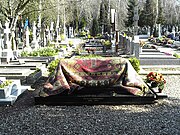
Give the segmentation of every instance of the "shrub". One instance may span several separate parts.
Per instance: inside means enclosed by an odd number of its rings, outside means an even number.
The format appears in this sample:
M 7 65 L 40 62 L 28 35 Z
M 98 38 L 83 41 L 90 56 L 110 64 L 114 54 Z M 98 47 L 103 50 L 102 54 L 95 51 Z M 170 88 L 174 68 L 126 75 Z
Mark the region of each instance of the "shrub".
M 174 53 L 173 56 L 177 58 L 180 58 L 180 54 Z
M 107 49 L 110 49 L 112 44 L 112 42 L 108 40 L 103 40 L 102 43 L 105 47 L 106 46 Z
M 27 52 L 29 51 L 22 51 L 21 53 L 21 57 L 27 57 L 31 55 Z
M 92 38 L 90 34 L 88 34 L 88 39 L 91 39 Z
M 58 59 L 51 61 L 51 62 L 48 66 L 48 72 L 51 74 L 53 74 L 59 62 L 59 59 Z
M 36 50 L 32 52 L 31 51 L 29 55 L 32 56 L 38 56 L 39 55 L 39 51 Z
M 133 58 L 129 58 L 129 61 L 137 73 L 139 73 L 140 69 L 140 61 L 135 57 L 131 57 Z
M 73 41 L 70 40 L 69 42 L 69 46 L 72 47 L 73 45 Z
M 60 35 L 61 40 L 65 40 L 65 35 L 63 34 Z

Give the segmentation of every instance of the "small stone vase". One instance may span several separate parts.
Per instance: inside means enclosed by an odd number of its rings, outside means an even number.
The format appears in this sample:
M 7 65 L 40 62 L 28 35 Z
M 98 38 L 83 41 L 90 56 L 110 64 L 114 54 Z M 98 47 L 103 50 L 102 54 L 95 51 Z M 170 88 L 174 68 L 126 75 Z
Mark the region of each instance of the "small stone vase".
M 151 87 L 153 88 L 158 87 L 158 83 L 154 81 L 151 82 Z

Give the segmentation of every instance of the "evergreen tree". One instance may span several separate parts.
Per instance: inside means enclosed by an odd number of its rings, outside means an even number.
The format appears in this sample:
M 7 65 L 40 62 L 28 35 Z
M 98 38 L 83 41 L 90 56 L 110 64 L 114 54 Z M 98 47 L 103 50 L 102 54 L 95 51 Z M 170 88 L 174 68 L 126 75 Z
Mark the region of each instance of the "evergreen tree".
M 158 0 L 158 12 L 159 10 L 158 15 L 157 24 L 163 24 L 165 22 L 165 18 L 163 14 L 163 10 L 161 2 L 161 0 Z
M 133 25 L 134 19 L 133 21 L 134 13 L 134 9 L 136 2 L 136 0 L 128 0 L 128 6 L 127 10 L 128 10 L 127 16 L 127 20 L 125 20 L 125 23 L 126 27 L 132 27 Z
M 98 25 L 99 27 L 97 19 L 95 18 L 94 17 L 92 26 L 91 31 L 90 31 L 92 36 L 96 36 L 99 32 L 99 28 Z
M 140 19 L 139 23 L 141 27 L 142 26 L 150 27 L 150 34 L 154 34 L 153 33 L 156 22 L 156 12 L 154 0 L 146 0 L 146 2 L 143 10 L 141 11 L 140 15 Z
M 101 27 L 102 29 L 103 27 L 103 33 L 108 32 L 110 33 L 110 29 L 111 25 L 110 24 L 110 20 L 109 19 L 111 18 L 108 18 L 108 13 L 109 7 L 108 3 L 109 5 L 108 0 L 102 0 L 100 7 L 100 12 L 99 23 Z

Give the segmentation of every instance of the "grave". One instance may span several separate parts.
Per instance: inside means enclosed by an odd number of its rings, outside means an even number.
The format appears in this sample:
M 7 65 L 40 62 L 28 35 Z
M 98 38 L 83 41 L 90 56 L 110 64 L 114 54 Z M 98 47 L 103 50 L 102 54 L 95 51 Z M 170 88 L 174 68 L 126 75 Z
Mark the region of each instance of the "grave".
M 153 103 L 161 97 L 146 85 L 143 81 L 138 75 L 133 68 L 129 62 L 123 58 L 115 57 L 107 58 L 87 58 L 89 59 L 83 58 L 65 59 L 61 60 L 56 69 L 55 72 L 56 79 L 52 76 L 50 77 L 44 86 L 44 89 L 41 90 L 35 98 L 35 104 L 58 105 L 88 105 L 111 104 L 115 105 L 122 104 L 142 104 Z M 146 87 L 134 87 L 138 84 Z M 122 80 L 127 80 L 123 83 Z M 116 79 L 120 77 L 121 75 L 120 79 Z
M 21 57 L 17 59 L 19 60 L 13 60 L 8 64 L 4 64 L 0 65 L 0 76 L 5 77 L 9 79 L 20 79 L 22 84 L 32 84 L 39 79 L 42 75 L 47 69 L 46 68 L 49 63 L 53 60 L 55 60 L 55 57 Z M 41 72 L 39 72 L 35 74 L 32 76 L 31 74 L 35 72 L 36 70 L 37 69 L 41 69 Z M 23 64 L 19 63 L 20 60 L 26 62 Z
M 142 53 L 139 54 L 140 64 L 141 65 L 178 65 L 180 64 L 180 60 L 175 57 L 174 56 L 165 54 L 166 53 L 161 51 L 163 50 L 160 51 L 160 49 L 142 49 Z
M 13 105 L 13 103 L 17 100 L 20 95 L 28 89 L 29 89 L 29 86 L 22 86 L 20 82 L 20 80 L 10 80 L 13 82 L 7 86 L 3 88 L 0 88 L 0 105 Z M 1 82 L 2 81 L 4 81 L 7 79 L 4 77 L 0 77 Z
M 106 49 L 102 44 L 100 41 L 101 40 L 93 40 L 95 39 L 91 40 L 87 42 L 86 43 L 83 47 L 86 52 L 87 50 L 87 53 L 96 53 L 94 54 L 106 52 L 106 50 L 104 49 Z
M 0 77 L 6 77 L 8 79 L 19 79 L 20 80 L 22 84 L 26 84 L 27 80 L 26 82 L 27 75 L 28 77 L 32 72 L 33 74 L 34 70 L 26 69 L 18 68 L 20 69 L 16 68 L 16 69 L 11 68 L 13 69 L 9 68 L 1 68 L 0 73 Z

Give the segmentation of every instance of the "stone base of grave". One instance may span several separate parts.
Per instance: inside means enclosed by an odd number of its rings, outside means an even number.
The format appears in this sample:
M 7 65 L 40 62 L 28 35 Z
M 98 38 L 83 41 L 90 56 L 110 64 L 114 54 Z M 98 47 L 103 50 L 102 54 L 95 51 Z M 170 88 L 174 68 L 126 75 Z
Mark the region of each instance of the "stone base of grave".
M 95 90 L 89 89 L 84 89 L 81 93 L 81 91 L 76 92 L 72 94 L 68 94 L 65 92 L 62 93 L 58 95 L 55 95 L 47 97 L 43 97 L 39 96 L 40 95 L 35 96 L 35 104 L 38 105 L 118 105 L 137 104 L 151 104 L 156 103 L 158 99 L 167 98 L 167 96 L 161 93 L 161 95 L 155 94 L 152 93 L 146 96 L 138 96 L 132 95 L 122 90 L 122 92 L 120 93 L 113 90 L 103 90 L 103 93 L 101 88 L 101 90 L 100 90 L 95 89 Z M 96 92 L 91 92 L 94 91 L 95 91 L 96 90 Z
M 1 63 L 9 63 L 12 58 L 14 57 L 13 52 L 13 51 L 8 49 L 4 49 L 1 53 L 0 55 Z
M 94 95 L 88 96 L 90 95 L 78 96 L 61 96 L 55 95 L 57 96 L 45 97 L 35 97 L 35 104 L 38 105 L 115 105 L 132 104 L 151 104 L 155 102 L 155 101 L 154 97 L 141 97 L 126 95 L 119 95 L 115 96 L 105 95 L 100 96 Z
M 0 105 L 13 105 L 13 104 L 17 99 L 25 90 L 29 89 L 29 86 L 21 86 L 20 81 L 21 80 L 13 80 L 12 85 L 5 89 L 0 89 Z
M 20 91 L 19 95 L 15 96 L 17 95 L 11 95 L 6 98 L 2 99 L 0 97 L 0 105 L 13 105 L 18 98 L 20 96 L 30 87 L 28 86 L 20 86 L 18 89 L 18 91 Z
M 34 84 L 42 75 L 42 71 L 38 71 L 38 72 L 30 74 L 31 75 L 27 76 L 26 80 L 27 84 Z

